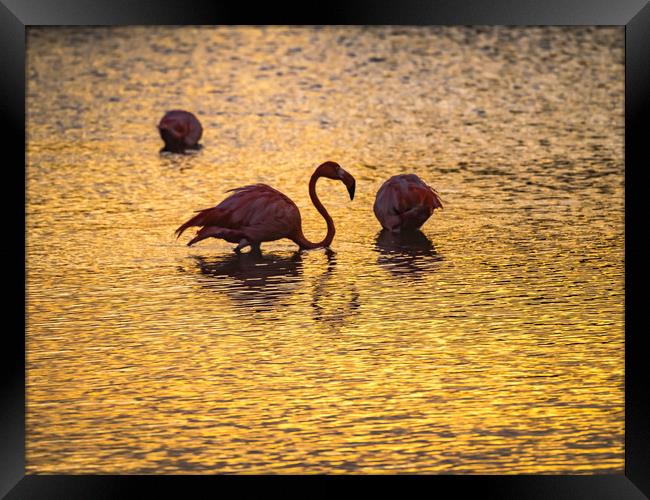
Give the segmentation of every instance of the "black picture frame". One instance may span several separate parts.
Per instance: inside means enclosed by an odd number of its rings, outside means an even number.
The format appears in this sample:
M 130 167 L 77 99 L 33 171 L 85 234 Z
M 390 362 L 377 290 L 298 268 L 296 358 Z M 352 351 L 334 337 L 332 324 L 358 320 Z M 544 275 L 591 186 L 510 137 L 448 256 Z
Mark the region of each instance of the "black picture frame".
M 642 302 L 641 283 L 641 231 L 637 223 L 643 213 L 640 174 L 647 161 L 643 162 L 646 133 L 641 125 L 650 119 L 650 3 L 646 0 L 490 0 L 465 0 L 377 2 L 331 1 L 324 5 L 313 4 L 311 13 L 305 6 L 281 9 L 275 2 L 256 6 L 167 0 L 128 1 L 124 0 L 0 0 L 0 115 L 3 128 L 3 174 L 8 174 L 2 199 L 6 204 L 3 221 L 5 269 L 5 321 L 2 372 L 0 379 L 0 495 L 9 498 L 121 498 L 135 496 L 136 488 L 165 492 L 187 497 L 187 488 L 202 485 L 218 495 L 224 487 L 236 488 L 239 497 L 248 495 L 250 486 L 287 493 L 288 487 L 297 492 L 316 491 L 325 492 L 336 485 L 373 482 L 373 486 L 424 487 L 424 491 L 437 496 L 442 490 L 453 490 L 454 497 L 514 498 L 631 499 L 650 497 L 650 419 L 643 344 L 645 329 L 639 328 Z M 458 475 L 396 476 L 257 476 L 251 485 L 250 476 L 79 476 L 25 475 L 25 327 L 25 258 L 25 172 L 18 166 L 25 161 L 25 54 L 26 27 L 34 25 L 143 25 L 147 24 L 277 24 L 540 25 L 613 25 L 625 27 L 625 205 L 626 209 L 625 232 L 625 474 L 584 476 L 518 475 L 469 476 Z

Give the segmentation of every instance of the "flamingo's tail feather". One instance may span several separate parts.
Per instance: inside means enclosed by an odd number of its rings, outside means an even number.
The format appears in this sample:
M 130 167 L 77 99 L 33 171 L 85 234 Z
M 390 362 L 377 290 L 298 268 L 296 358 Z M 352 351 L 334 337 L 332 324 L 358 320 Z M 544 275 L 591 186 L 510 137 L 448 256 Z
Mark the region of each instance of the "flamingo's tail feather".
M 185 230 L 190 227 L 195 226 L 200 226 L 205 225 L 208 219 L 213 215 L 213 208 L 202 210 L 201 209 L 198 213 L 183 224 L 175 231 L 176 238 L 180 237 Z

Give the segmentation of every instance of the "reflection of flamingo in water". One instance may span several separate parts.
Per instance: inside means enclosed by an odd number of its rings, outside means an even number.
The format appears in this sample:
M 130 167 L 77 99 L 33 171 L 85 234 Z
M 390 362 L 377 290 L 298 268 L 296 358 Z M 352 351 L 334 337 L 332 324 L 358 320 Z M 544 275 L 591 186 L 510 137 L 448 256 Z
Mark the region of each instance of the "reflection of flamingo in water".
M 226 293 L 236 301 L 263 309 L 272 309 L 279 304 L 283 298 L 290 295 L 299 285 L 303 279 L 302 265 L 303 265 L 301 252 L 296 252 L 287 257 L 271 254 L 264 256 L 256 254 L 232 254 L 212 259 L 196 256 L 194 258 L 202 275 L 208 279 L 201 279 L 203 285 L 207 288 Z
M 258 311 L 275 309 L 300 286 L 304 279 L 303 266 L 303 255 L 300 251 L 287 256 L 272 254 L 261 255 L 253 253 L 235 254 L 208 259 L 198 256 L 194 257 L 201 274 L 201 282 L 204 287 L 220 292 L 224 292 L 235 302 Z M 325 254 L 327 259 L 327 267 L 314 282 L 312 301 L 313 315 L 314 320 L 324 322 L 338 327 L 359 308 L 359 293 L 352 282 L 346 287 L 340 286 L 332 287 L 331 281 L 336 265 L 335 253 L 328 249 Z M 346 295 L 344 288 L 350 289 L 350 300 L 340 300 Z
M 375 248 L 380 254 L 377 262 L 395 275 L 402 276 L 410 274 L 420 274 L 431 268 L 432 263 L 443 260 L 442 256 L 437 253 L 431 240 L 419 230 L 397 233 L 383 229 L 378 233 L 375 244 Z
M 394 176 L 385 181 L 377 192 L 376 198 L 373 208 L 375 214 L 384 229 L 395 232 L 419 229 L 429 218 L 436 208 L 444 208 L 437 192 L 429 186 L 415 174 L 403 174 Z
M 357 313 L 360 306 L 359 295 L 358 291 L 353 282 L 348 282 L 344 285 L 340 285 L 333 287 L 328 285 L 334 274 L 334 270 L 337 263 L 335 253 L 328 249 L 326 253 L 328 263 L 327 270 L 316 281 L 314 285 L 312 300 L 313 316 L 314 320 L 326 323 L 331 326 L 336 327 L 342 326 L 349 318 Z M 350 291 L 349 301 L 345 295 L 345 287 Z
M 334 237 L 335 229 L 333 221 L 325 208 L 317 197 L 315 188 L 317 180 L 322 177 L 341 181 L 345 184 L 352 200 L 355 192 L 355 179 L 335 162 L 328 161 L 317 167 L 309 182 L 309 193 L 313 204 L 326 221 L 328 232 L 322 241 L 315 243 L 308 241 L 302 232 L 301 216 L 298 208 L 293 201 L 280 192 L 265 184 L 257 184 L 234 189 L 234 193 L 213 208 L 203 210 L 176 229 L 177 238 L 189 227 L 196 226 L 201 227 L 196 236 L 189 242 L 188 247 L 208 237 L 220 238 L 232 243 L 238 243 L 235 250 L 238 254 L 243 247 L 250 246 L 252 251 L 259 253 L 261 243 L 286 238 L 292 240 L 302 249 L 329 247 Z

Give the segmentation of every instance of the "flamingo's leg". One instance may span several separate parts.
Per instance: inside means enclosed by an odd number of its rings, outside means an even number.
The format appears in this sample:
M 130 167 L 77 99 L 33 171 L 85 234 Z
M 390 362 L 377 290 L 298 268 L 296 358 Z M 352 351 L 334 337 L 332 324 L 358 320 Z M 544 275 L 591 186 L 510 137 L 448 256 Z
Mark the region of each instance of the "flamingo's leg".
M 239 243 L 234 249 L 234 250 L 237 254 L 241 253 L 241 249 L 245 248 L 245 247 L 250 245 L 249 241 L 245 238 L 242 238 Z

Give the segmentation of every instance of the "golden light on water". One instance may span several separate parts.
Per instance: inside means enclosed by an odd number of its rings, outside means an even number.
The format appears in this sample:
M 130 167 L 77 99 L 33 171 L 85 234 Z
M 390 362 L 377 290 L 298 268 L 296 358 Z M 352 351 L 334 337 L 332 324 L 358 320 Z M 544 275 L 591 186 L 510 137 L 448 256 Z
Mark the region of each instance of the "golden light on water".
M 620 473 L 623 469 L 624 294 L 623 31 L 618 28 L 532 28 L 372 27 L 296 28 L 127 27 L 82 29 L 30 28 L 28 37 L 27 300 L 27 473 Z M 176 242 L 172 232 L 196 210 L 216 205 L 230 188 L 263 181 L 281 190 L 300 206 L 307 238 L 321 238 L 326 228 L 307 198 L 307 182 L 315 166 L 328 159 L 337 161 L 358 180 L 354 202 L 341 184 L 321 179 L 317 192 L 337 225 L 332 251 L 299 252 L 289 240 L 263 244 L 264 259 L 233 255 L 231 244 L 211 239 L 188 249 L 186 235 Z M 382 233 L 371 209 L 376 191 L 387 176 L 414 171 L 440 192 L 445 206 L 424 225 L 422 238 L 400 245 Z M 158 155 L 162 143 L 154 126 L 167 109 L 191 109 L 204 125 L 203 150 L 190 156 Z

